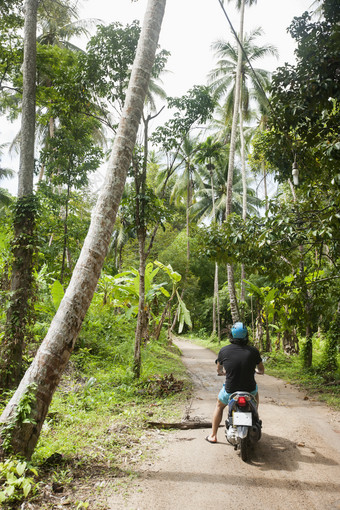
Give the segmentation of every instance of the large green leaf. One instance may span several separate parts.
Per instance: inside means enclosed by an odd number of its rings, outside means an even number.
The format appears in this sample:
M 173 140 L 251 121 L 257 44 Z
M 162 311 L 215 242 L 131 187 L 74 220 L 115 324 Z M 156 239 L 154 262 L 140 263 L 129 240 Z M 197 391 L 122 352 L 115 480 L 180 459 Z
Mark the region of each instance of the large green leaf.
M 18 463 L 16 467 L 16 471 L 20 477 L 21 476 L 22 476 L 26 469 L 27 465 L 27 463 L 25 462 L 18 462 Z
M 173 270 L 172 266 L 170 264 L 167 266 L 158 261 L 155 261 L 155 265 L 156 265 L 164 271 L 170 278 L 172 282 L 178 283 L 181 279 L 182 278 L 180 274 Z
M 151 288 L 154 277 L 155 277 L 159 270 L 159 268 L 153 269 L 153 263 L 148 263 L 145 270 L 145 292 L 147 293 L 150 289 Z
M 262 289 L 257 286 L 251 282 L 247 280 L 244 280 L 244 281 L 253 292 L 259 296 L 263 297 L 262 296 Z
M 183 330 L 184 324 L 186 324 L 190 329 L 192 328 L 192 324 L 189 310 L 187 309 L 185 304 L 181 298 L 178 292 L 176 292 L 178 300 L 178 314 L 179 326 L 178 333 L 180 334 Z
M 29 480 L 28 479 L 24 479 L 22 483 L 22 487 L 24 495 L 24 497 L 27 497 L 30 491 L 32 486 Z
M 64 296 L 64 290 L 61 284 L 57 279 L 50 287 L 51 294 L 54 306 L 56 311 L 58 310 L 60 303 Z

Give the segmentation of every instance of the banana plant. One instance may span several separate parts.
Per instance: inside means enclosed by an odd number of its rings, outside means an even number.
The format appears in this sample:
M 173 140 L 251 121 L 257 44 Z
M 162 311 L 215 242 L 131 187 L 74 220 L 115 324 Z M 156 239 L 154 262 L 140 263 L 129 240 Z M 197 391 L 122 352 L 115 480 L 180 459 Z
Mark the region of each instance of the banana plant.
M 178 304 L 177 314 L 179 322 L 179 326 L 178 333 L 180 334 L 183 330 L 184 324 L 186 324 L 191 330 L 192 324 L 189 310 L 187 308 L 184 302 L 181 298 L 178 292 L 177 287 L 181 279 L 181 275 L 175 271 L 173 269 L 170 264 L 167 266 L 158 261 L 155 261 L 155 264 L 167 274 L 170 279 L 172 283 L 172 292 L 166 305 L 164 309 L 156 330 L 155 334 L 156 340 L 158 338 L 166 316 L 169 309 L 172 301 L 175 295 L 177 296 Z
M 274 319 L 274 315 L 276 311 L 275 304 L 275 299 L 279 291 L 275 288 L 265 287 L 259 287 L 247 280 L 243 280 L 251 291 L 248 295 L 256 295 L 266 315 L 268 323 L 272 323 Z
M 183 331 L 184 324 L 191 328 L 192 324 L 191 320 L 190 313 L 180 296 L 177 290 L 178 285 L 182 278 L 178 272 L 174 271 L 170 264 L 166 266 L 158 261 L 154 261 L 156 262 L 147 264 L 145 272 L 145 302 L 149 312 L 153 317 L 157 324 L 154 335 L 157 340 L 169 309 L 174 298 L 176 295 L 178 301 L 179 333 Z M 116 307 L 122 308 L 128 317 L 132 317 L 136 316 L 138 312 L 139 290 L 139 273 L 137 269 L 132 268 L 114 276 L 103 274 L 98 283 L 97 294 L 101 296 L 104 304 L 111 304 Z M 151 306 L 155 299 L 161 295 L 168 299 L 159 320 L 152 313 Z M 171 294 L 166 288 L 167 280 L 157 284 L 154 280 L 160 270 L 167 276 L 172 285 L 172 289 Z
M 105 274 L 100 278 L 98 285 L 98 291 L 103 297 L 103 304 L 111 303 L 117 307 L 122 308 L 129 317 L 136 316 L 138 312 L 139 290 L 139 274 L 138 270 L 132 268 L 113 276 Z M 161 294 L 168 298 L 171 296 L 165 287 L 168 282 L 154 283 L 155 277 L 159 271 L 159 268 L 154 268 L 153 262 L 146 265 L 145 276 L 145 302 L 150 310 L 151 304 L 155 298 Z

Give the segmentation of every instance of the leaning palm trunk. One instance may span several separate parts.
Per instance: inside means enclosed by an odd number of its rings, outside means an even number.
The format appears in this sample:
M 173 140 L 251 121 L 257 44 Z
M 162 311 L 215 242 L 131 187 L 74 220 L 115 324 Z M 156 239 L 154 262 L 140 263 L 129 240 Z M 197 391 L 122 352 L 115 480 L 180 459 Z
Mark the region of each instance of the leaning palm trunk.
M 239 44 L 238 49 L 238 60 L 236 78 L 234 103 L 232 124 L 230 145 L 228 169 L 226 207 L 226 217 L 230 216 L 232 209 L 232 189 L 234 168 L 237 125 L 239 110 L 241 90 L 242 51 L 242 48 Z M 232 320 L 234 323 L 239 320 L 239 312 L 234 282 L 234 273 L 232 264 L 228 264 L 227 268 L 228 278 L 228 288 Z M 244 13 L 245 1 L 242 0 L 240 12 L 240 28 L 239 37 L 241 44 L 243 39 L 243 31 Z
M 133 151 L 158 41 L 166 0 L 149 0 L 128 89 L 124 109 L 115 140 L 105 182 L 97 202 L 87 236 L 68 288 L 46 336 L 32 364 L 26 373 L 13 397 L 1 416 L 2 431 L 6 430 L 7 441 L 11 446 L 13 452 L 29 458 L 35 447 L 53 395 L 72 352 L 85 315 L 91 302 L 108 248 Z M 31 411 L 28 419 L 22 420 L 18 417 L 17 408 L 23 396 L 31 393 Z

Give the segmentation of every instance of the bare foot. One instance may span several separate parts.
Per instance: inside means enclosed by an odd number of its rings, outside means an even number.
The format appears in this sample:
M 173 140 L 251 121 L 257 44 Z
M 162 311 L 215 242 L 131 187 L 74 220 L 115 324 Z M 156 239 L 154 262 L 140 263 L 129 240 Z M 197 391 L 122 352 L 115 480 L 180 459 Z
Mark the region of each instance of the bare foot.
M 214 436 L 210 435 L 206 437 L 205 440 L 212 444 L 213 444 L 217 443 L 217 439 L 216 436 Z

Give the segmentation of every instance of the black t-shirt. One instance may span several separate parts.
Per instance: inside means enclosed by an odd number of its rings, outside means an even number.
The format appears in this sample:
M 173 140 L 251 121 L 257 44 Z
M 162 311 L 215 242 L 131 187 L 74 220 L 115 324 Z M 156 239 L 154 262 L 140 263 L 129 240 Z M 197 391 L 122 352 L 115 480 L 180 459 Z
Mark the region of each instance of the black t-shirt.
M 250 392 L 256 389 L 256 384 L 254 376 L 255 368 L 262 360 L 259 351 L 255 347 L 248 345 L 244 345 L 236 343 L 231 343 L 220 350 L 217 360 L 223 366 L 226 373 L 226 381 L 225 388 L 228 393 L 232 393 L 236 391 L 245 391 Z

